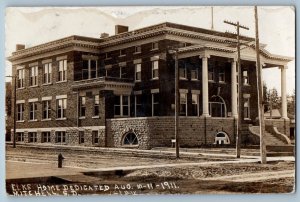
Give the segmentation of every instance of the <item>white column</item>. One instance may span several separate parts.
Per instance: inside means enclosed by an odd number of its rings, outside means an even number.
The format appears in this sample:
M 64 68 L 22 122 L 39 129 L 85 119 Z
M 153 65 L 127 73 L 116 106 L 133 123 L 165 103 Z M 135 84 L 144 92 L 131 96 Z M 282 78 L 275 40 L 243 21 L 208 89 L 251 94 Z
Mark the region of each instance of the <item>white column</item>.
M 231 87 L 232 103 L 231 101 L 232 109 L 232 117 L 236 118 L 238 117 L 237 108 L 237 79 L 236 64 L 237 64 L 235 59 L 234 59 L 231 64 Z
M 208 85 L 208 58 L 209 57 L 206 56 L 202 57 L 202 96 L 203 100 L 202 103 L 203 105 L 202 116 L 209 117 L 209 102 Z
M 282 107 L 282 117 L 280 118 L 287 119 L 288 119 L 287 114 L 287 106 L 286 89 L 286 72 L 287 66 L 283 66 L 282 68 L 281 66 L 281 91 Z

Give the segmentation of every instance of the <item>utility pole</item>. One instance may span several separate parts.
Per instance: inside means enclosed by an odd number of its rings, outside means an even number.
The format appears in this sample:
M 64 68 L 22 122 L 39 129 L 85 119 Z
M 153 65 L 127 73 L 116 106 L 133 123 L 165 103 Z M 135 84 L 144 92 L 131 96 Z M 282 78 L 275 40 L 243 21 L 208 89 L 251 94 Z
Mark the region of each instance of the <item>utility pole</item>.
M 16 75 L 14 76 L 7 76 L 5 77 L 10 77 L 14 79 L 14 106 L 13 104 L 14 112 L 14 118 L 13 122 L 14 120 L 13 136 L 13 148 L 16 148 L 16 110 L 17 112 L 16 105 L 16 95 L 17 83 L 16 85 L 17 80 L 17 76 Z
M 179 51 L 175 50 L 175 142 L 176 154 L 176 158 L 179 158 L 179 133 L 178 135 L 179 129 L 178 131 L 179 123 L 179 89 L 179 82 L 178 59 L 178 52 Z
M 175 144 L 176 156 L 177 160 L 180 156 L 179 153 L 179 111 L 180 107 L 179 96 L 179 75 L 178 58 L 178 48 L 170 47 L 170 50 L 168 51 L 170 54 L 174 54 L 175 64 L 175 126 L 174 124 L 175 130 Z
M 242 114 L 243 108 L 242 101 L 243 99 L 242 86 L 243 85 L 242 78 L 241 62 L 240 57 L 240 28 L 247 30 L 249 30 L 249 28 L 245 26 L 239 24 L 239 21 L 235 23 L 234 22 L 230 22 L 225 20 L 224 23 L 235 26 L 237 31 L 237 50 L 238 56 L 237 60 L 238 68 L 238 118 L 237 127 L 236 146 L 236 157 L 239 158 L 240 158 L 241 148 L 241 137 L 242 119 Z
M 266 146 L 264 140 L 265 125 L 264 122 L 264 103 L 263 98 L 262 79 L 262 68 L 260 62 L 260 52 L 259 43 L 258 24 L 258 20 L 257 7 L 256 5 L 254 9 L 255 13 L 255 38 L 256 46 L 255 44 L 256 52 L 256 62 L 257 80 L 258 100 L 259 117 L 260 129 L 260 149 L 261 163 L 263 164 L 267 163 L 266 156 Z

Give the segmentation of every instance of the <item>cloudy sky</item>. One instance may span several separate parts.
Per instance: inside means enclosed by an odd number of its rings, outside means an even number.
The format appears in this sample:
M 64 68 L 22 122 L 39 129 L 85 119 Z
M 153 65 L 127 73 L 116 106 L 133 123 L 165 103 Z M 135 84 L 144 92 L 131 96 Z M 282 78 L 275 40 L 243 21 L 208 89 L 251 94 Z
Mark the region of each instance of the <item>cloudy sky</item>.
M 140 7 L 132 6 L 130 7 L 64 7 L 24 8 L 20 7 L 16 8 L 7 8 L 6 13 L 6 49 L 5 53 L 8 57 L 15 49 L 15 44 L 24 44 L 29 47 L 71 35 L 79 35 L 93 37 L 99 37 L 100 33 L 105 32 L 114 35 L 114 25 L 119 24 L 128 25 L 130 30 L 136 29 L 166 21 L 209 29 L 211 28 L 211 7 Z M 293 7 L 258 7 L 260 43 L 268 44 L 266 49 L 272 53 L 286 56 L 295 57 L 295 11 Z M 232 21 L 239 21 L 240 23 L 249 27 L 250 31 L 242 30 L 241 34 L 252 37 L 255 37 L 254 11 L 254 7 L 221 7 L 214 7 L 214 29 L 218 31 L 234 31 L 233 27 L 223 23 L 225 19 Z M 263 71 L 263 78 L 266 82 L 269 88 L 275 87 L 280 93 L 280 70 L 277 68 L 272 68 Z M 290 95 L 295 88 L 295 61 L 289 63 L 287 74 L 287 91 Z M 11 75 L 11 65 L 8 61 L 6 64 L 6 75 Z

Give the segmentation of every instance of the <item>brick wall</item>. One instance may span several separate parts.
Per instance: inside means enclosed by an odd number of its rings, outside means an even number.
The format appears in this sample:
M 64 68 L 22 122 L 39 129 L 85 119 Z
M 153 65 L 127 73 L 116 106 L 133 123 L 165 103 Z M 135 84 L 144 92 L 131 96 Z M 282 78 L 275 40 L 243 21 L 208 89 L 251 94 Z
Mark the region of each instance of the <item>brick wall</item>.
M 174 117 L 150 117 L 146 118 L 129 118 L 111 119 L 107 120 L 107 139 L 109 147 L 118 147 L 123 146 L 123 139 L 125 134 L 132 132 L 136 134 L 139 141 L 139 148 L 145 149 L 149 149 L 153 147 L 166 146 L 171 146 L 171 140 L 174 139 Z M 185 147 L 189 147 L 200 146 L 205 144 L 213 144 L 215 141 L 215 135 L 221 131 L 225 132 L 229 137 L 231 144 L 235 144 L 234 125 L 234 120 L 231 118 L 206 118 L 206 120 L 201 117 L 181 117 L 180 120 L 179 130 L 180 138 L 180 146 Z

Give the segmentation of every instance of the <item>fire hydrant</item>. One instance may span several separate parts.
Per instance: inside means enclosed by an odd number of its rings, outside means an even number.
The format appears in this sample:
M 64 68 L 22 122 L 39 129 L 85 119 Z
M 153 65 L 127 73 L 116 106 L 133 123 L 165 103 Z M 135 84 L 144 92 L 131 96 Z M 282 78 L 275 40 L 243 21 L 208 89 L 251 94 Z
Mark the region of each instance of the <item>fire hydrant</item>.
M 59 153 L 58 158 L 58 168 L 62 168 L 62 163 L 64 159 L 64 158 L 61 153 Z

